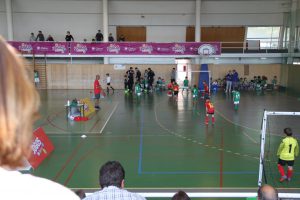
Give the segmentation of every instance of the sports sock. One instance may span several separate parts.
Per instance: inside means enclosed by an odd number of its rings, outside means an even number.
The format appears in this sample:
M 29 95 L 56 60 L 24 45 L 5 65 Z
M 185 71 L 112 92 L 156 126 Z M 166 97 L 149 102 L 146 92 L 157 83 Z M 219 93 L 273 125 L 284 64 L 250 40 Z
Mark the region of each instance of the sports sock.
M 290 179 L 292 177 L 293 173 L 293 169 L 288 169 L 287 172 L 287 177 Z
M 278 165 L 278 169 L 281 175 L 281 177 L 285 176 L 285 174 L 283 166 L 282 167 L 279 163 Z

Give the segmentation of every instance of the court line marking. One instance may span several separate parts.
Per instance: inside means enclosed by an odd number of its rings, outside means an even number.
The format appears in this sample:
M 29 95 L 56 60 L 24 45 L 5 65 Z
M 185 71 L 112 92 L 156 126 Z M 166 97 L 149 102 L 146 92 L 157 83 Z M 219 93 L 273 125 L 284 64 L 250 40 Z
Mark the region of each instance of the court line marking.
M 253 138 L 245 132 L 243 131 L 242 133 L 252 141 L 253 143 L 258 144 L 258 142 Z
M 138 171 L 139 176 L 141 173 L 142 175 L 142 163 L 143 147 L 143 135 L 144 119 L 144 115 L 143 108 L 142 108 L 141 112 L 141 116 L 140 120 L 141 118 L 140 127 L 140 138 L 139 153 Z
M 191 140 L 190 138 L 183 136 L 171 130 L 163 125 L 162 124 L 158 118 L 157 111 L 156 113 L 157 106 L 164 102 L 163 100 L 162 100 L 155 105 L 154 110 L 155 118 L 156 122 L 161 128 L 167 132 L 166 134 L 170 134 L 177 137 L 187 141 Z M 212 149 L 218 149 L 220 151 L 226 151 L 226 152 L 237 156 L 246 157 L 254 159 L 259 160 L 259 157 L 251 155 L 245 154 L 236 153 L 229 150 L 227 150 L 214 147 L 216 146 L 211 146 L 207 144 L 202 144 L 200 140 L 198 143 L 200 146 Z M 200 117 L 200 113 L 198 112 L 197 113 Z M 235 124 L 233 123 L 229 121 L 230 123 Z
M 115 111 L 119 104 L 119 102 L 117 102 L 117 103 L 112 111 L 109 116 L 105 123 L 100 131 L 100 133 L 101 135 L 103 131 L 111 117 Z

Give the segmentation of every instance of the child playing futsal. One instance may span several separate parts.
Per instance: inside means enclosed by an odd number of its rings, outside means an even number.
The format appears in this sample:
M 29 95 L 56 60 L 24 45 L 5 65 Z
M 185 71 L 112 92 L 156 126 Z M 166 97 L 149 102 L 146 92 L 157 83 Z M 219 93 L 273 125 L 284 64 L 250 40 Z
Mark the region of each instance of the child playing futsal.
M 174 95 L 176 102 L 178 99 L 179 85 L 175 82 L 174 81 L 173 90 L 173 97 Z
M 189 86 L 189 82 L 188 77 L 185 77 L 185 80 L 183 81 L 183 85 L 182 94 L 186 88 L 187 92 L 188 93 Z
M 204 92 L 202 94 L 202 98 L 206 99 L 209 98 L 209 87 L 206 82 L 207 81 L 203 81 Z
M 173 82 L 170 82 L 167 86 L 168 89 L 167 96 L 171 97 L 173 94 Z
M 141 86 L 139 82 L 136 82 L 135 85 L 135 93 L 137 96 L 137 97 L 141 96 L 141 91 L 142 93 L 141 88 Z
M 238 110 L 240 99 L 240 92 L 236 89 L 235 89 L 232 91 L 233 95 L 234 109 L 237 110 Z
M 291 181 L 292 176 L 293 172 L 293 168 L 295 157 L 297 157 L 299 153 L 299 148 L 297 140 L 293 137 L 292 136 L 292 132 L 291 128 L 286 128 L 285 127 L 284 132 L 286 135 L 286 136 L 282 141 L 278 149 L 277 155 L 279 156 L 278 163 L 278 169 L 280 173 L 281 177 L 279 181 L 282 182 L 287 179 L 289 181 Z M 287 175 L 285 174 L 284 167 L 287 163 L 288 167 L 287 172 Z
M 109 93 L 109 86 L 112 90 L 114 94 L 114 89 L 111 85 L 111 78 L 108 72 L 106 75 L 107 92 L 108 95 Z
M 209 119 L 209 115 L 211 115 L 212 119 L 212 124 L 213 126 L 215 122 L 214 113 L 214 106 L 210 100 L 211 99 L 207 98 L 205 103 L 206 111 L 205 124 L 208 125 Z
M 197 102 L 198 98 L 198 90 L 197 85 L 194 85 L 192 90 L 193 104 L 195 104 Z

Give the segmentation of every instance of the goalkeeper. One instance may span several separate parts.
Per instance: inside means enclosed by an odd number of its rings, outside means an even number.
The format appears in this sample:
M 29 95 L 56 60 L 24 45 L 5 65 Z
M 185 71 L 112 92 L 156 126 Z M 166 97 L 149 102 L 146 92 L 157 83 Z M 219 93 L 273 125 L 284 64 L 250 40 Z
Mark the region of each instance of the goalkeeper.
M 297 140 L 293 137 L 292 136 L 292 132 L 291 128 L 286 128 L 285 127 L 284 132 L 286 135 L 286 136 L 282 141 L 278 149 L 277 155 L 279 156 L 278 163 L 278 169 L 281 175 L 280 182 L 282 182 L 287 179 L 289 181 L 291 181 L 292 176 L 293 172 L 293 168 L 295 157 L 298 156 L 299 152 L 299 148 Z M 287 163 L 288 167 L 287 172 L 287 175 L 285 174 L 284 167 Z

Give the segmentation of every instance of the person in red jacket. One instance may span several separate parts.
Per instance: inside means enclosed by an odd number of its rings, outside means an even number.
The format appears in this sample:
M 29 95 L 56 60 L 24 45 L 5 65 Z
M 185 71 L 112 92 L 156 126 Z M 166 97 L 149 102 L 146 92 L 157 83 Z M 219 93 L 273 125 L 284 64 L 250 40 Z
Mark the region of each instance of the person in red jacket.
M 209 98 L 207 98 L 205 103 L 206 111 L 205 124 L 208 125 L 209 120 L 209 116 L 210 114 L 212 118 L 212 122 L 213 126 L 215 122 L 214 113 L 214 106 L 212 102 L 211 102 Z
M 101 75 L 96 75 L 96 78 L 94 82 L 94 87 L 95 103 L 95 109 L 100 109 L 99 104 L 100 95 L 102 91 L 102 88 L 99 82 L 100 76 Z

